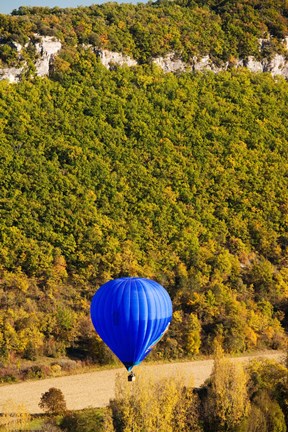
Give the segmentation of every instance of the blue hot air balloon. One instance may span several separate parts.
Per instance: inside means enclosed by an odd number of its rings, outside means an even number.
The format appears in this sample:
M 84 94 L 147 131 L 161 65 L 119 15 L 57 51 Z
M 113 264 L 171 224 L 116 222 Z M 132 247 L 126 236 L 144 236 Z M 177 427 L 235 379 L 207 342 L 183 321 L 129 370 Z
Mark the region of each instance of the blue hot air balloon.
M 169 326 L 172 316 L 172 304 L 169 295 L 165 289 L 155 281 L 143 278 L 132 278 L 126 277 L 109 281 L 100 287 L 92 299 L 91 308 L 91 318 L 94 326 L 98 334 L 130 372 L 134 366 L 137 365 L 146 357 L 153 347 L 161 338 Z

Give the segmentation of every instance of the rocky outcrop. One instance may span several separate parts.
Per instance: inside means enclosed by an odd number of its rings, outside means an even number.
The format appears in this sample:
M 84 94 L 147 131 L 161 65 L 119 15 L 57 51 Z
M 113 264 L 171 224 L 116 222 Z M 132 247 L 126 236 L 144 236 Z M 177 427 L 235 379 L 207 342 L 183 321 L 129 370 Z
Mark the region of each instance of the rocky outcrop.
M 186 71 L 203 72 L 208 70 L 217 73 L 232 67 L 236 68 L 245 67 L 254 73 L 269 72 L 274 76 L 281 75 L 288 79 L 288 56 L 277 54 L 270 60 L 266 59 L 258 60 L 251 56 L 244 60 L 242 59 L 235 60 L 233 65 L 226 63 L 220 66 L 215 64 L 208 55 L 201 57 L 193 57 L 189 63 L 185 63 L 179 56 L 172 52 L 160 57 L 154 58 L 153 63 L 159 66 L 165 72 L 179 73 Z M 35 35 L 37 41 L 34 45 L 38 56 L 35 66 L 37 76 L 45 76 L 49 75 L 51 66 L 54 58 L 61 49 L 61 42 L 52 37 L 46 36 Z M 115 65 L 132 67 L 138 64 L 136 60 L 126 55 L 104 49 L 103 50 L 91 45 L 85 45 L 85 49 L 90 49 L 99 57 L 101 62 L 107 69 L 111 69 Z M 12 83 L 18 82 L 25 71 L 25 64 L 21 67 L 4 68 L 0 69 L 0 79 L 6 79 Z M 21 52 L 23 48 L 18 42 L 8 41 L 9 45 L 16 50 L 20 61 L 21 59 Z M 269 39 L 262 39 L 258 41 L 260 51 L 269 44 Z M 283 45 L 288 53 L 288 36 L 283 41 Z
M 37 51 L 39 55 L 38 61 L 37 59 L 35 66 L 36 68 L 36 72 L 38 76 L 45 76 L 49 75 L 50 66 L 53 61 L 54 56 L 60 51 L 61 47 L 61 42 L 52 37 L 46 36 L 40 39 L 39 43 L 34 44 Z
M 189 69 L 189 65 L 183 62 L 180 58 L 176 57 L 174 53 L 170 53 L 163 57 L 159 57 L 154 59 L 153 62 L 154 63 L 160 67 L 164 72 L 182 72 L 188 69 Z
M 23 67 L 21 68 L 6 68 L 0 69 L 0 80 L 7 80 L 11 83 L 16 83 L 20 81 L 24 68 Z
M 117 52 L 113 52 L 108 50 L 102 50 L 94 49 L 95 52 L 100 58 L 101 63 L 108 69 L 109 69 L 115 65 L 123 66 L 125 65 L 131 67 L 131 66 L 135 66 L 138 64 L 137 61 L 128 56 L 122 54 Z
M 217 73 L 221 71 L 226 70 L 230 67 L 235 67 L 235 68 L 244 67 L 255 73 L 264 72 L 270 72 L 273 76 L 277 75 L 281 75 L 288 79 L 288 61 L 284 55 L 277 54 L 270 60 L 264 59 L 260 61 L 251 56 L 249 56 L 246 60 L 238 59 L 233 66 L 227 62 L 221 66 L 216 65 L 208 55 L 200 58 L 193 57 L 193 58 L 190 64 L 184 63 L 181 58 L 177 57 L 174 53 L 168 53 L 167 56 L 154 58 L 153 63 L 157 65 L 165 72 L 182 72 L 186 71 L 203 72 L 208 70 Z M 122 65 L 133 66 L 137 65 L 136 61 L 130 57 L 114 52 L 107 50 L 94 50 L 100 58 L 101 63 L 108 69 L 113 65 L 124 66 Z M 285 41 L 288 51 L 288 37 Z
M 288 78 L 288 62 L 285 58 L 284 56 L 276 54 L 274 58 L 269 63 L 267 71 L 272 73 L 271 74 L 274 76 L 277 75 L 282 75 L 287 78 Z
M 4 80 L 5 79 L 12 83 L 16 83 L 20 81 L 22 73 L 24 69 L 23 67 L 11 67 L 9 68 L 0 68 L 0 80 Z M 10 47 L 17 52 L 17 56 L 20 61 L 21 57 L 22 45 L 20 44 L 15 41 L 7 41 L 0 38 L 0 43 L 2 44 L 6 44 Z
M 55 55 L 60 51 L 61 47 L 61 42 L 52 37 L 46 36 L 41 36 L 36 34 L 35 37 L 38 41 L 34 44 L 36 51 L 38 55 L 38 58 L 35 64 L 36 72 L 37 76 L 44 76 L 49 75 L 50 67 Z M 25 71 L 26 67 L 26 63 L 24 63 L 23 66 L 19 67 L 4 68 L 0 69 L 0 80 L 6 79 L 11 83 L 16 83 L 20 81 L 22 75 Z M 6 43 L 11 47 L 17 51 L 18 55 L 19 63 L 23 62 L 22 56 L 22 52 L 23 48 L 26 48 L 29 44 L 33 44 L 33 41 L 28 42 L 24 47 L 20 44 L 14 41 L 10 41 Z

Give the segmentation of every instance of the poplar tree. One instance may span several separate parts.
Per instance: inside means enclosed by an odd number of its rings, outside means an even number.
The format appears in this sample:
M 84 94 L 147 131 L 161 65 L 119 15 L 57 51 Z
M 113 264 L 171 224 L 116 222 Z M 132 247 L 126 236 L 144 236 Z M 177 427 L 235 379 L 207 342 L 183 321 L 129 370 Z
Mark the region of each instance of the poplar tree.
M 247 390 L 247 376 L 241 363 L 233 363 L 221 355 L 221 351 L 217 350 L 209 388 L 207 398 L 205 402 L 205 415 L 208 426 L 213 427 L 213 431 L 217 430 L 222 431 L 231 431 L 242 422 L 244 418 L 248 416 L 250 409 L 250 403 Z

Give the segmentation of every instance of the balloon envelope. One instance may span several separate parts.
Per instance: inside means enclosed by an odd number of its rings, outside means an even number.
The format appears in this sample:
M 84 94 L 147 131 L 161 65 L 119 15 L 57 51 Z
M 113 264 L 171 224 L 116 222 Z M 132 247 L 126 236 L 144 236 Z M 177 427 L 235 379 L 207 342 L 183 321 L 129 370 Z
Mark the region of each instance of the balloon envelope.
M 154 281 L 143 278 L 120 278 L 108 282 L 101 286 L 93 297 L 91 305 L 91 318 L 94 326 L 98 334 L 125 366 L 129 371 L 143 360 L 151 350 L 155 344 L 159 341 L 169 326 L 172 316 L 172 303 L 168 293 L 161 285 Z

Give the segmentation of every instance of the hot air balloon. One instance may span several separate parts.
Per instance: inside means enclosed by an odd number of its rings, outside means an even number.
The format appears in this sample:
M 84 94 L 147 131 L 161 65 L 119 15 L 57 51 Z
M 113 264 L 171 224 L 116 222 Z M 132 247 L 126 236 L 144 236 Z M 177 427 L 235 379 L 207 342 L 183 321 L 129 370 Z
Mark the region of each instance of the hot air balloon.
M 120 360 L 129 372 L 147 356 L 153 347 L 162 337 L 168 328 L 172 317 L 172 303 L 168 293 L 159 283 L 149 279 L 134 277 L 125 277 L 109 281 L 101 286 L 93 297 L 91 304 L 91 316 L 92 322 L 98 334 L 106 344 Z M 134 376 L 133 371 L 128 378 L 131 381 Z

